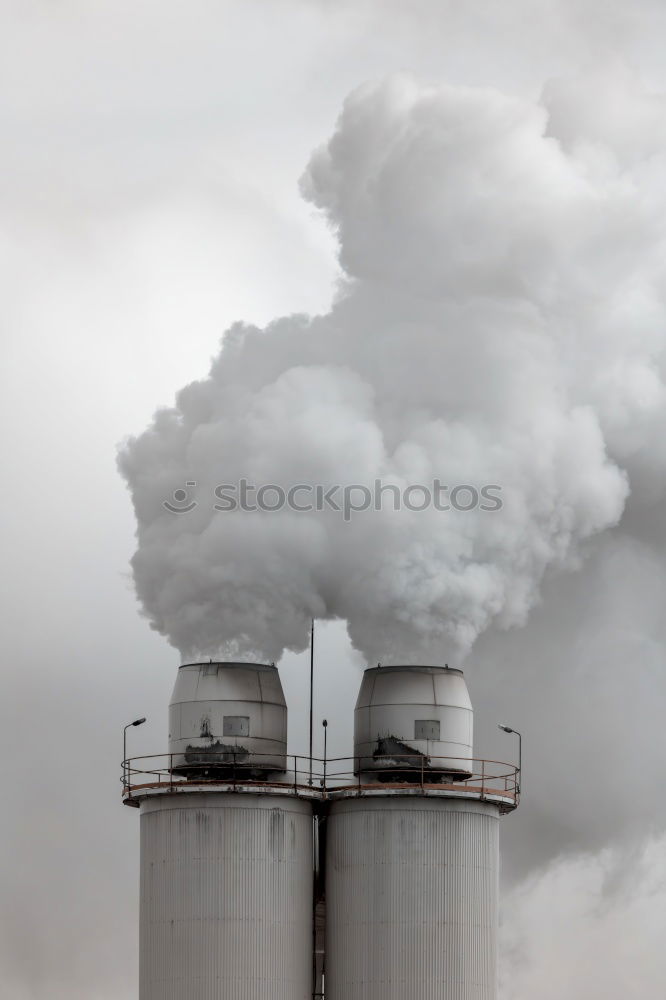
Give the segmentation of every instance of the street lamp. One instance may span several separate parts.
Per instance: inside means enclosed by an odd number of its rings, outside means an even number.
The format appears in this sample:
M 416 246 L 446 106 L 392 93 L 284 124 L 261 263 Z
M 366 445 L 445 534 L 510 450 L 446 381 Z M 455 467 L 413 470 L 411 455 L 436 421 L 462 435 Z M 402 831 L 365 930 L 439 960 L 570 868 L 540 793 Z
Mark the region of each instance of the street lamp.
M 518 775 L 516 785 L 516 795 L 520 794 L 521 789 L 522 771 L 522 734 L 515 729 L 504 724 L 498 724 L 498 728 L 507 733 L 517 735 L 518 739 Z
M 138 726 L 146 722 L 146 718 L 142 717 L 126 725 L 123 730 L 123 761 L 124 783 L 124 787 L 128 788 L 128 783 L 129 771 L 127 761 L 127 751 L 126 747 L 127 737 L 127 728 Z

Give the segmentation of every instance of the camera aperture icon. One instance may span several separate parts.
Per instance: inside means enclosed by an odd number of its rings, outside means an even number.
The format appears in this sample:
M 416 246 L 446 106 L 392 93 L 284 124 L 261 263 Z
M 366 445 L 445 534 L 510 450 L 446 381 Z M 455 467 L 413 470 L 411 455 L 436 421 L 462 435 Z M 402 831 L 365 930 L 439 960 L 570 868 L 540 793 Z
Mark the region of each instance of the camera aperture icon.
M 186 489 L 179 488 L 174 491 L 171 501 L 167 500 L 163 501 L 163 507 L 172 513 L 178 514 L 190 512 L 197 506 L 197 502 L 193 500 L 188 500 L 188 493 Z M 187 481 L 185 485 L 188 487 L 194 487 L 197 485 L 196 481 Z

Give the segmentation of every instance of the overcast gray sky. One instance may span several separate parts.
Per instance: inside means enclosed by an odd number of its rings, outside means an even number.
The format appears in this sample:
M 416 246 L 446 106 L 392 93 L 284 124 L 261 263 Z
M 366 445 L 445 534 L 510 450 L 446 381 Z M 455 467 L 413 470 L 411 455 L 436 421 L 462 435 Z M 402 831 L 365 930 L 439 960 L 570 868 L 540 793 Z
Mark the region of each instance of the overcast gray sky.
M 165 749 L 167 704 L 179 657 L 140 617 L 129 573 L 135 526 L 129 496 L 116 468 L 116 450 L 187 382 L 205 376 L 223 331 L 238 318 L 260 324 L 293 312 L 322 313 L 329 308 L 339 273 L 334 238 L 319 213 L 299 196 L 298 181 L 314 149 L 330 137 L 345 96 L 361 83 L 405 69 L 426 82 L 487 86 L 533 101 L 552 77 L 575 77 L 621 61 L 652 91 L 666 92 L 663 53 L 666 13 L 661 4 L 550 0 L 456 3 L 445 0 L 284 0 L 107 2 L 103 0 L 0 0 L 0 61 L 2 332 L 4 626 L 3 695 L 4 808 L 0 828 L 0 991 L 16 1000 L 137 1000 L 138 822 L 119 802 L 122 724 L 145 713 L 149 724 L 130 733 L 132 753 Z M 666 745 L 664 718 L 666 641 L 663 482 L 646 474 L 641 503 L 630 502 L 619 526 L 591 543 L 581 569 L 549 579 L 525 628 L 483 634 L 465 667 L 477 718 L 477 754 L 506 758 L 514 749 L 494 724 L 504 720 L 525 731 L 525 801 L 502 828 L 505 890 L 503 1000 L 661 998 L 666 967 L 661 941 L 666 923 L 666 808 L 659 793 Z M 340 623 L 323 625 L 318 643 L 317 716 L 329 716 L 332 753 L 347 753 L 360 666 Z M 281 666 L 290 707 L 292 750 L 305 747 L 305 658 L 288 654 Z

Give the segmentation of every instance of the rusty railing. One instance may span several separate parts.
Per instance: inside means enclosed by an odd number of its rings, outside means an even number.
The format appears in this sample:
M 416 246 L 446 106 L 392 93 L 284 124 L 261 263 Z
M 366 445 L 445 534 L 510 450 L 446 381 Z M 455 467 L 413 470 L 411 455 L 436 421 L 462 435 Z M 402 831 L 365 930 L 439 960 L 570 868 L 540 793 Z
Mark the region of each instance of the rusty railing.
M 133 804 L 137 794 L 144 790 L 161 788 L 174 792 L 198 786 L 224 786 L 232 790 L 241 787 L 288 788 L 296 795 L 326 794 L 333 792 L 363 793 L 394 789 L 467 793 L 483 801 L 490 797 L 503 799 L 510 809 L 518 804 L 520 793 L 520 770 L 515 765 L 493 760 L 428 756 L 418 753 L 403 755 L 318 759 L 292 754 L 264 754 L 243 752 L 225 751 L 224 755 L 199 747 L 190 760 L 184 752 L 133 757 L 122 762 L 123 797 L 127 804 Z

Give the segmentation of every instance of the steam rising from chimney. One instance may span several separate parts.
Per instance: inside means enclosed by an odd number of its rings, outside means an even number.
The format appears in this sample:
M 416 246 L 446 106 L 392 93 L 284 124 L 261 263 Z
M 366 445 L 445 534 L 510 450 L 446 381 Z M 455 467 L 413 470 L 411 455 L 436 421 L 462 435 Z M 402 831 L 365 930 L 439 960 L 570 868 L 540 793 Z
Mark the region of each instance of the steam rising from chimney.
M 150 428 L 123 447 L 119 465 L 131 488 L 138 524 L 138 547 L 132 563 L 137 592 L 149 622 L 186 656 L 257 657 L 270 660 L 307 645 L 311 617 L 346 619 L 353 643 L 369 661 L 456 662 L 491 623 L 507 628 L 524 623 L 546 572 L 577 567 L 588 539 L 619 522 L 632 480 L 662 486 L 664 469 L 663 294 L 664 201 L 659 189 L 663 177 L 664 101 L 645 94 L 626 74 L 611 72 L 615 114 L 596 114 L 596 83 L 551 82 L 539 104 L 516 100 L 492 90 L 421 86 L 405 75 L 362 87 L 349 96 L 330 142 L 315 152 L 302 180 L 303 195 L 324 212 L 339 241 L 343 277 L 331 312 L 318 317 L 289 316 L 260 329 L 239 323 L 226 332 L 208 377 L 182 389 L 173 408 L 158 411 Z M 335 511 L 259 513 L 215 510 L 214 488 L 244 479 L 255 484 L 426 484 L 498 484 L 503 506 L 499 511 L 380 510 L 357 513 L 348 523 Z M 161 504 L 189 481 L 196 509 L 176 516 Z M 650 138 L 628 126 L 638 115 L 651 121 Z

